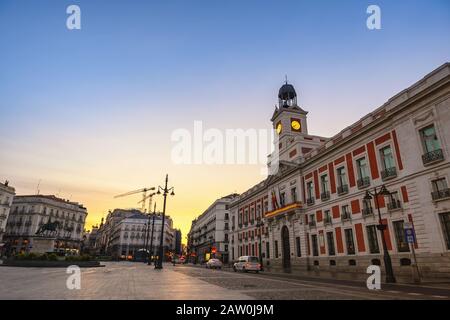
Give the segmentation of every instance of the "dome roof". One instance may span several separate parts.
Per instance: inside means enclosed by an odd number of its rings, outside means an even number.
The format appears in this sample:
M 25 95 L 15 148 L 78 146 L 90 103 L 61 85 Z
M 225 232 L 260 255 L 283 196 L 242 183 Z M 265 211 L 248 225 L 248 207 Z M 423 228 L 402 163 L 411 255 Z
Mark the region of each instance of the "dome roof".
M 283 85 L 279 90 L 278 98 L 282 100 L 288 100 L 293 99 L 298 96 L 297 95 L 296 92 L 294 88 L 291 84 L 287 84 L 287 83 Z

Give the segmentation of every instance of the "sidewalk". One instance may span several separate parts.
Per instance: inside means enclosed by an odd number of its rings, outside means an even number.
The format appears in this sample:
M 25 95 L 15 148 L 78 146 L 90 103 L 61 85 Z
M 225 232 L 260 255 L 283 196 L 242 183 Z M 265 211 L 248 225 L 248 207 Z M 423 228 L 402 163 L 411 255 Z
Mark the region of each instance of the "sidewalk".
M 336 276 L 328 275 L 317 275 L 315 271 L 310 271 L 290 273 L 267 271 L 267 269 L 258 274 L 265 276 L 272 276 L 291 279 L 307 281 L 314 281 L 318 282 L 342 284 L 356 285 L 365 287 L 367 278 L 370 274 L 345 273 L 341 273 Z M 386 286 L 420 287 L 423 288 L 433 288 L 446 290 L 450 290 L 450 279 L 422 279 L 421 284 L 414 283 L 411 278 L 397 277 L 397 283 L 393 284 L 389 284 L 385 283 L 383 276 L 380 282 Z M 227 266 L 223 266 L 222 270 L 228 272 L 233 272 L 232 267 Z M 199 268 L 205 268 L 205 265 L 199 265 L 190 264 L 186 265 Z

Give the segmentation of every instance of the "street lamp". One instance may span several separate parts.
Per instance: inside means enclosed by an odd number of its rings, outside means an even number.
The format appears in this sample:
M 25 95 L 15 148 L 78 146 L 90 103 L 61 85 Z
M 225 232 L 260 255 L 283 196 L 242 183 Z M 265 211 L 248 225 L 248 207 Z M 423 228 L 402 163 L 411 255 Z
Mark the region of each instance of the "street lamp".
M 163 246 L 164 234 L 165 216 L 166 206 L 167 193 L 168 195 L 171 191 L 170 195 L 174 197 L 174 187 L 168 188 L 168 174 L 166 174 L 165 185 L 165 187 L 158 186 L 158 189 L 157 194 L 160 195 L 162 190 L 162 193 L 164 197 L 163 207 L 162 220 L 161 233 L 159 251 L 158 262 L 156 263 L 155 261 L 155 269 L 162 269 L 163 267 L 163 258 L 164 250 Z
M 256 226 L 259 230 L 259 256 L 261 268 L 261 271 L 263 271 L 263 265 L 262 248 L 262 232 L 261 228 L 264 226 L 264 222 L 261 220 L 257 222 Z
M 148 249 L 149 240 L 150 226 L 150 219 L 152 215 L 150 211 L 152 209 L 150 208 L 149 207 L 148 219 L 146 231 L 146 238 L 144 246 L 145 250 L 146 250 L 148 263 L 150 266 L 151 262 L 150 263 L 151 258 L 150 252 Z M 152 236 L 153 238 L 153 234 L 154 218 L 155 211 L 153 214 L 152 232 Z M 157 193 L 153 193 L 148 196 L 151 198 Z M 156 207 L 156 202 L 155 204 L 155 209 Z M 151 243 L 153 239 L 152 237 L 151 241 Z M 144 263 L 146 262 L 144 258 Z
M 378 191 L 376 186 L 371 193 L 368 189 L 363 199 L 364 201 L 370 201 L 374 197 L 378 212 L 379 219 L 379 223 L 377 226 L 377 228 L 380 232 L 382 240 L 383 250 L 383 255 L 386 273 L 386 283 L 395 283 L 396 281 L 393 270 L 392 265 L 391 259 L 387 247 L 386 240 L 384 235 L 384 231 L 387 227 L 387 225 L 382 223 L 382 219 L 381 214 L 378 198 L 380 196 L 390 196 L 391 194 L 383 184 Z

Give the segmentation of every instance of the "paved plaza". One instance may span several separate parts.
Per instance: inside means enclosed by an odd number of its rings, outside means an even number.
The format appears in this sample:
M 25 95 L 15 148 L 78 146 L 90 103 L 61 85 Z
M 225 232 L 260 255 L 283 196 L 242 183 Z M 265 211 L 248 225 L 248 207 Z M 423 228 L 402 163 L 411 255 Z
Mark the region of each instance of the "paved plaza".
M 163 270 L 157 270 L 143 263 L 121 262 L 105 262 L 105 267 L 81 269 L 81 290 L 69 290 L 65 284 L 69 276 L 64 268 L 32 268 L 0 267 L 0 299 L 100 299 L 104 300 L 115 299 L 125 300 L 146 299 L 181 300 L 200 300 L 285 299 L 359 299 L 434 299 L 439 300 L 450 299 L 450 290 L 442 288 L 403 286 L 405 285 L 390 286 L 378 291 L 370 291 L 360 283 L 337 281 L 322 281 L 307 279 L 284 278 L 277 275 L 236 273 L 223 270 L 211 270 L 199 267 L 166 264 Z

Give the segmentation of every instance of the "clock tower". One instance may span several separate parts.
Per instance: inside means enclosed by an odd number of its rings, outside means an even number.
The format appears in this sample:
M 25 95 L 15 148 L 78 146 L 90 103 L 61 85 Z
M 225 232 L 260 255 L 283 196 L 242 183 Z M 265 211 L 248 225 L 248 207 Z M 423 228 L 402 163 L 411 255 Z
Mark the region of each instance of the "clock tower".
M 314 149 L 320 146 L 326 140 L 323 138 L 309 135 L 307 125 L 307 116 L 308 112 L 304 110 L 299 106 L 297 101 L 298 97 L 294 87 L 286 81 L 279 90 L 278 97 L 278 106 L 276 106 L 271 119 L 275 134 L 274 148 L 277 151 L 279 160 L 291 161 L 299 163 L 304 155 Z

